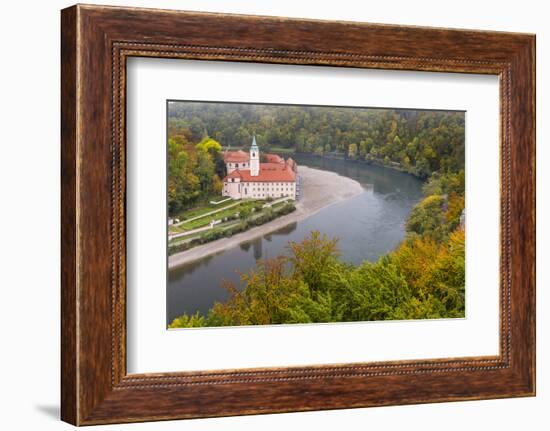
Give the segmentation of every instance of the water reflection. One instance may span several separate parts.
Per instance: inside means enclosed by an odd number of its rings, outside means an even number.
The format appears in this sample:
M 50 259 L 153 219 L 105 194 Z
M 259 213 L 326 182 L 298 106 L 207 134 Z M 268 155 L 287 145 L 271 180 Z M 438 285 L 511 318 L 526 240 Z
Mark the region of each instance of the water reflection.
M 272 242 L 273 236 L 287 236 L 293 232 L 297 229 L 297 222 L 293 222 L 288 225 L 283 227 L 279 229 L 259 237 L 252 240 L 246 241 L 239 244 L 239 248 L 243 251 L 247 252 L 252 249 L 252 252 L 255 260 L 262 259 L 263 257 L 263 245 L 264 241 Z

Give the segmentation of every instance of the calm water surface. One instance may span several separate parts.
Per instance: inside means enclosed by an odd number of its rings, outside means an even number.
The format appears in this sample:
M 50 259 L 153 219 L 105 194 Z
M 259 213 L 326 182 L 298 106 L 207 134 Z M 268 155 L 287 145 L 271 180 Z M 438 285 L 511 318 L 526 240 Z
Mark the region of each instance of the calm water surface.
M 365 260 L 374 261 L 381 255 L 395 248 L 404 237 L 405 220 L 412 207 L 422 196 L 422 182 L 413 176 L 386 168 L 344 161 L 296 155 L 295 160 L 300 164 L 338 173 L 356 180 L 363 186 L 364 192 L 356 197 L 323 209 L 309 218 L 227 250 L 170 270 L 168 275 L 167 300 L 167 322 L 184 313 L 192 314 L 198 311 L 205 315 L 216 301 L 223 301 L 229 296 L 219 283 L 224 279 L 239 283 L 239 272 L 246 272 L 254 267 L 257 259 L 274 257 L 285 253 L 288 241 L 301 241 L 313 230 L 318 230 L 330 236 L 339 238 L 338 244 L 344 260 L 357 264 Z

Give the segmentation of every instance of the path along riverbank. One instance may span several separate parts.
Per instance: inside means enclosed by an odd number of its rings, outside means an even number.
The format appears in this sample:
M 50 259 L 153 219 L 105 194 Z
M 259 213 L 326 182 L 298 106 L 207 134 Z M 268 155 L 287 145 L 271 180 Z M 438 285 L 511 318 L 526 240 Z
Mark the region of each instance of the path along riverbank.
M 363 192 L 362 186 L 356 181 L 350 178 L 342 176 L 332 172 L 300 166 L 299 173 L 301 177 L 302 197 L 296 204 L 296 210 L 288 215 L 283 216 L 263 225 L 256 227 L 228 238 L 224 238 L 169 256 L 169 268 L 173 268 L 198 259 L 208 255 L 218 253 L 242 243 L 264 235 L 284 227 L 291 223 L 303 220 L 313 215 L 323 208 L 356 196 Z

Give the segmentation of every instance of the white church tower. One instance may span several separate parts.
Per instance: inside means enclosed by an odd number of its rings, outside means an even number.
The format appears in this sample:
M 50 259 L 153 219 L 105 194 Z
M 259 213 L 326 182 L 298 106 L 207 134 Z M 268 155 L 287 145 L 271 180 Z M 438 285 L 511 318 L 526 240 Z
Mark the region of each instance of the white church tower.
M 260 166 L 259 149 L 256 142 L 255 136 L 254 135 L 250 151 L 250 175 L 253 176 L 259 176 Z

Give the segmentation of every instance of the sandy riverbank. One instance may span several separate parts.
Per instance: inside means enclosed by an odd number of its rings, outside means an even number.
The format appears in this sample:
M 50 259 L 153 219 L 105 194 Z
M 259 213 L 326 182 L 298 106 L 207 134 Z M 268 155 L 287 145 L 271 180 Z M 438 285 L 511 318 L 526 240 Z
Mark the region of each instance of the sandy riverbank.
M 236 246 L 241 243 L 269 233 L 284 227 L 291 223 L 302 220 L 313 215 L 323 208 L 353 197 L 363 192 L 361 185 L 356 181 L 350 178 L 342 176 L 332 172 L 315 169 L 304 166 L 299 166 L 299 174 L 302 179 L 302 199 L 296 203 L 296 210 L 288 215 L 283 216 L 263 225 L 256 227 L 228 238 L 223 238 L 198 246 L 186 251 L 169 256 L 169 269 L 212 254 L 218 253 L 226 249 Z

